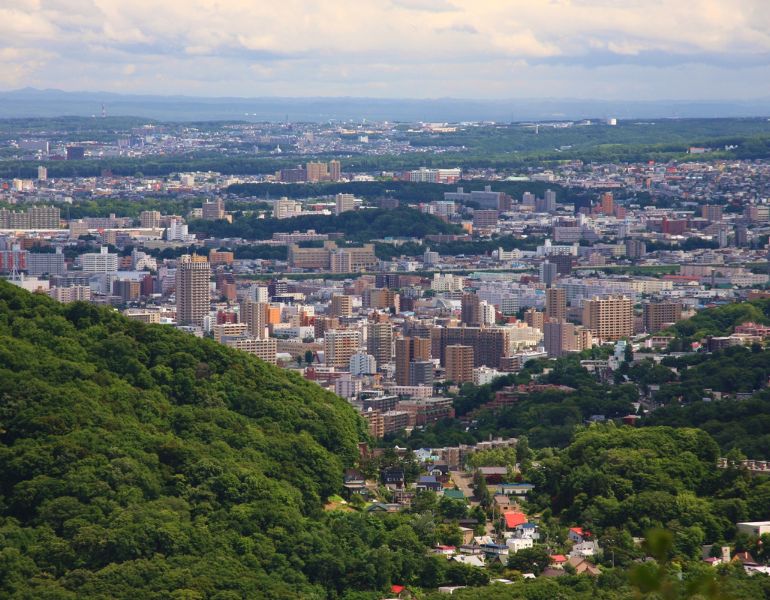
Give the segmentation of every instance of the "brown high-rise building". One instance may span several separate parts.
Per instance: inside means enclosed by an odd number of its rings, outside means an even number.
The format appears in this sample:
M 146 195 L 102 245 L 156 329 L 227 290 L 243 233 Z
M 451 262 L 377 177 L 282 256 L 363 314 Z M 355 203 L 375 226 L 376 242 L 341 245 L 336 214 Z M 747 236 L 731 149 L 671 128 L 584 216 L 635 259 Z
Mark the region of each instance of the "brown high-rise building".
M 584 301 L 583 312 L 583 325 L 602 341 L 613 341 L 632 336 L 634 332 L 634 314 L 632 300 L 625 296 L 610 296 L 602 298 L 597 297 Z
M 384 309 L 392 309 L 397 313 L 400 309 L 400 297 L 398 293 L 391 289 L 385 288 L 376 288 L 374 289 L 365 290 L 362 296 L 363 304 L 363 308 Z
M 367 327 L 367 351 L 375 358 L 377 366 L 381 368 L 391 362 L 393 349 L 393 328 L 391 322 L 384 322 L 370 323 Z
M 605 215 L 614 215 L 614 198 L 612 192 L 608 191 L 603 193 L 601 197 L 601 213 Z
M 347 317 L 352 316 L 352 297 L 345 295 L 333 295 L 330 304 L 330 316 L 337 317 Z
M 467 325 L 478 326 L 481 322 L 481 317 L 480 298 L 474 293 L 463 293 L 461 300 L 461 322 Z
M 545 319 L 566 320 L 567 313 L 566 290 L 562 288 L 546 288 L 545 313 Z
M 473 381 L 474 352 L 472 346 L 458 345 L 448 345 L 445 350 L 446 374 L 446 379 L 455 383 L 459 384 Z
M 524 319 L 527 324 L 531 327 L 538 329 L 542 331 L 545 320 L 545 316 L 543 312 L 535 310 L 534 308 L 529 308 L 524 314 Z
M 225 218 L 225 205 L 223 200 L 219 199 L 215 199 L 211 201 L 204 202 L 202 206 L 202 218 L 206 220 L 220 220 Z
M 645 330 L 649 333 L 655 333 L 661 331 L 668 324 L 678 322 L 681 318 L 682 304 L 675 302 L 658 302 L 656 303 L 650 302 L 643 304 L 643 321 Z
M 176 274 L 176 286 L 175 290 L 177 311 L 176 320 L 178 325 L 189 325 L 202 326 L 204 319 L 210 311 L 210 282 L 211 274 L 210 265 L 205 257 L 196 255 L 183 255 L 178 259 Z
M 240 316 L 241 322 L 247 325 L 248 331 L 251 336 L 259 338 L 267 338 L 266 330 L 268 323 L 268 315 L 269 303 L 259 302 L 247 299 L 242 302 L 240 306 Z
M 434 358 L 439 358 L 442 365 L 446 366 L 446 348 L 450 345 L 466 345 L 473 347 L 474 367 L 485 366 L 499 368 L 501 357 L 509 355 L 509 348 L 510 334 L 505 328 L 495 327 L 434 327 L 431 332 L 432 349 Z
M 396 368 L 395 377 L 397 385 L 412 385 L 410 374 L 410 366 L 412 362 L 423 361 L 429 361 L 431 358 L 431 340 L 422 338 L 412 337 L 406 337 L 395 340 L 395 356 Z
M 559 321 L 554 320 L 544 323 L 544 347 L 549 357 L 558 357 L 570 352 L 578 352 L 591 347 L 592 341 L 592 336 L 589 330 L 583 327 L 574 325 L 563 320 Z
M 341 177 L 341 165 L 340 161 L 336 160 L 332 160 L 328 163 L 329 173 L 329 177 L 331 181 L 336 182 L 340 181 Z
M 327 180 L 329 179 L 328 164 L 323 162 L 308 162 L 306 165 L 306 178 L 307 182 L 312 183 Z
M 325 332 L 324 339 L 324 360 L 326 365 L 346 370 L 349 366 L 351 356 L 357 352 L 361 345 L 361 336 L 359 331 L 351 329 L 345 330 L 330 330 Z

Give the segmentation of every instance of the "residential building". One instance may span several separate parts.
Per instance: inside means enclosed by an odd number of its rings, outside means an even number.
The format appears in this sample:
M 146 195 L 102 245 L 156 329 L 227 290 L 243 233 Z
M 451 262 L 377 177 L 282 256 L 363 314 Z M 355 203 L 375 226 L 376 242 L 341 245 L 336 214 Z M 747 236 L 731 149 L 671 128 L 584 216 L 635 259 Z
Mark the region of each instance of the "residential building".
M 583 308 L 583 325 L 602 341 L 613 341 L 632 336 L 634 332 L 634 315 L 632 299 L 626 296 L 608 296 L 603 298 L 597 297 L 584 301 Z
M 324 335 L 324 360 L 326 365 L 341 369 L 348 369 L 350 364 L 351 357 L 358 351 L 361 346 L 361 335 L 358 330 L 348 329 L 327 330 Z
M 445 350 L 446 374 L 446 379 L 455 383 L 460 384 L 473 381 L 473 372 L 474 362 L 473 349 L 471 346 L 457 345 L 448 345 Z
M 176 309 L 177 307 L 176 321 L 178 325 L 187 325 L 202 326 L 204 318 L 210 313 L 210 284 L 211 274 L 210 265 L 205 257 L 196 255 L 183 255 L 178 259 L 175 281 Z

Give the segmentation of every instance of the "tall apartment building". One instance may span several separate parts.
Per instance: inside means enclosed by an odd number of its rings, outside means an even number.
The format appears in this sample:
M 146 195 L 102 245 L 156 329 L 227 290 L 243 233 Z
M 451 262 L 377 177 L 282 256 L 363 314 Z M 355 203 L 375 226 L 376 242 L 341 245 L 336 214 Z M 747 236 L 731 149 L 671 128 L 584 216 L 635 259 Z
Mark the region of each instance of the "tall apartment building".
M 54 275 L 62 275 L 66 273 L 65 257 L 58 248 L 56 253 L 37 253 L 31 252 L 27 253 L 26 258 L 27 273 L 31 276 L 37 276 L 45 274 Z
M 544 312 L 538 311 L 534 308 L 530 308 L 525 311 L 524 315 L 524 319 L 527 325 L 534 328 L 542 330 L 544 325 L 545 319 Z
M 205 220 L 220 220 L 225 218 L 225 202 L 221 199 L 216 199 L 202 203 L 202 218 Z
M 152 210 L 148 210 L 146 211 L 142 211 L 139 216 L 140 224 L 142 228 L 151 228 L 155 229 L 160 227 L 161 221 L 161 215 L 160 211 Z
M 141 296 L 141 282 L 128 279 L 118 279 L 113 282 L 112 295 L 120 298 L 122 303 L 138 300 Z
M 204 319 L 210 311 L 210 284 L 211 274 L 210 265 L 205 257 L 196 255 L 182 255 L 177 262 L 175 288 L 177 313 L 176 318 L 177 325 L 187 325 L 202 326 Z
M 396 340 L 395 345 L 395 360 L 396 366 L 395 377 L 397 385 L 414 385 L 412 382 L 411 363 L 419 361 L 430 361 L 431 357 L 431 340 L 425 338 L 411 337 L 404 337 Z
M 499 368 L 501 358 L 508 355 L 510 351 L 510 331 L 500 327 L 435 327 L 431 330 L 432 354 L 434 358 L 439 358 L 442 365 L 446 366 L 446 348 L 451 345 L 466 345 L 473 347 L 474 359 L 474 367 L 485 366 Z
M 244 299 L 240 305 L 240 321 L 245 324 L 250 335 L 259 338 L 267 338 L 268 313 L 269 305 L 267 302 L 260 302 L 249 299 Z
M 446 379 L 455 383 L 459 384 L 473 381 L 474 355 L 472 346 L 458 345 L 448 345 L 445 350 L 446 375 Z
M 605 215 L 612 215 L 614 212 L 614 197 L 612 191 L 608 191 L 603 193 L 601 197 L 600 212 Z
M 681 320 L 682 304 L 677 302 L 649 302 L 643 304 L 643 322 L 645 330 L 649 333 L 655 333 L 661 331 L 668 324 L 674 323 Z
M 481 321 L 480 299 L 478 295 L 474 293 L 463 293 L 461 300 L 461 320 L 463 324 L 474 326 L 480 325 Z
M 212 331 L 215 341 L 222 343 L 223 338 L 228 337 L 248 336 L 248 327 L 246 323 L 240 322 L 242 323 L 223 323 L 212 326 Z
M 327 330 L 324 335 L 324 355 L 326 365 L 341 369 L 345 369 L 349 368 L 350 360 L 353 355 L 358 351 L 361 346 L 361 333 L 357 330 L 349 329 Z
M 102 246 L 99 253 L 85 253 L 80 256 L 80 260 L 83 272 L 90 273 L 109 273 L 118 271 L 118 267 L 119 255 L 108 253 L 108 247 Z
M 719 205 L 701 205 L 701 216 L 711 222 L 721 221 L 723 217 L 723 206 Z
M 567 314 L 566 289 L 561 288 L 546 288 L 545 311 L 545 319 L 566 320 Z
M 474 211 L 473 218 L 473 225 L 474 229 L 490 229 L 496 227 L 497 225 L 499 214 L 497 210 L 491 209 L 480 209 Z
M 329 178 L 328 164 L 323 162 L 308 162 L 306 165 L 306 180 L 310 183 L 315 183 L 321 181 L 328 180 Z
M 380 322 L 378 323 L 370 323 L 367 327 L 367 352 L 375 358 L 377 365 L 381 368 L 390 363 L 393 351 L 393 328 L 391 322 Z
M 77 286 L 63 287 L 52 287 L 48 293 L 50 297 L 59 302 L 66 303 L 77 301 L 89 301 L 91 298 L 91 290 L 90 286 L 85 286 L 75 285 Z
M 331 160 L 328 164 L 329 178 L 332 182 L 336 182 L 340 181 L 341 177 L 341 164 L 339 160 Z
M 273 218 L 280 219 L 291 218 L 300 215 L 302 211 L 302 204 L 298 201 L 283 197 L 273 203 Z
M 40 165 L 37 169 L 37 177 L 38 181 L 46 181 L 47 179 L 47 168 L 44 166 Z
M 331 299 L 330 308 L 330 316 L 337 317 L 347 317 L 352 316 L 353 310 L 352 301 L 352 297 L 347 295 L 333 295 Z
M 393 309 L 397 313 L 400 309 L 400 295 L 394 290 L 386 288 L 377 288 L 365 290 L 362 296 L 362 303 L 364 308 L 380 309 L 387 310 Z
M 602 341 L 613 341 L 632 336 L 634 332 L 634 316 L 632 300 L 626 296 L 608 296 L 603 298 L 597 297 L 584 301 L 583 310 L 583 325 Z
M 355 209 L 355 197 L 353 194 L 339 193 L 335 195 L 335 214 L 340 215 L 341 213 L 351 211 Z
M 590 331 L 586 328 L 569 323 L 563 320 L 554 320 L 544 323 L 543 340 L 544 347 L 549 357 L 558 357 L 570 352 L 579 352 L 591 347 L 593 337 Z

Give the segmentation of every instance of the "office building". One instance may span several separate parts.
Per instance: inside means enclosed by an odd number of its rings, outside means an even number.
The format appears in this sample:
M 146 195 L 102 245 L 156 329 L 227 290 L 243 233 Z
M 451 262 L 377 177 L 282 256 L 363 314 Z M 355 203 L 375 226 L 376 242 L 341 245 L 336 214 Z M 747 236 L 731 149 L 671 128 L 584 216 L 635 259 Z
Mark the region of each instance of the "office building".
M 308 162 L 306 165 L 306 181 L 309 183 L 315 183 L 329 179 L 328 164 L 323 162 Z
M 474 362 L 473 349 L 471 346 L 457 345 L 450 345 L 445 348 L 446 379 L 455 383 L 460 384 L 473 381 L 473 374 Z
M 43 253 L 29 252 L 26 256 L 26 268 L 28 275 L 32 276 L 49 275 L 62 275 L 66 273 L 66 267 L 65 258 L 58 247 L 55 253 Z
M 205 317 L 210 313 L 210 284 L 211 274 L 210 265 L 205 257 L 196 255 L 183 255 L 178 259 L 175 280 L 176 310 L 176 321 L 178 325 L 202 326 Z
M 566 289 L 561 288 L 546 288 L 545 312 L 544 319 L 566 320 L 567 314 Z
M 139 300 L 141 296 L 141 282 L 127 279 L 118 279 L 113 281 L 112 291 L 112 295 L 118 297 L 122 303 Z
M 649 302 L 643 304 L 643 322 L 646 333 L 656 333 L 662 330 L 669 325 L 681 320 L 682 304 L 677 302 Z
M 602 341 L 615 341 L 633 335 L 634 329 L 634 316 L 632 299 L 626 296 L 608 296 L 603 298 L 597 297 L 584 301 L 583 308 L 583 325 Z

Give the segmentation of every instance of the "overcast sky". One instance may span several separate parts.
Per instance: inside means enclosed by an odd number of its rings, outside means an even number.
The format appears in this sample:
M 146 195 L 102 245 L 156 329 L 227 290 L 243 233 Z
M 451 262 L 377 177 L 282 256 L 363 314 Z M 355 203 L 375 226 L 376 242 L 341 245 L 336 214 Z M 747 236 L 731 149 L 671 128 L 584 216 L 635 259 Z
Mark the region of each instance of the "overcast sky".
M 710 99 L 746 99 L 770 96 L 770 0 L 91 0 L 0 0 L 0 89 L 31 87 L 90 91 L 211 96 L 325 96 L 503 98 Z

